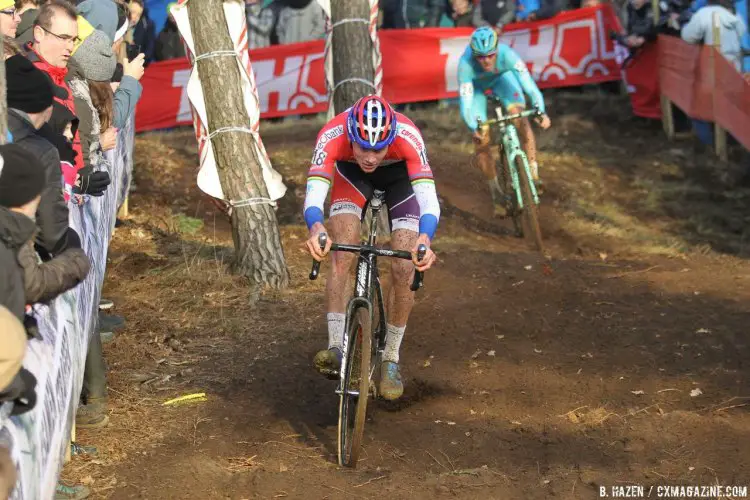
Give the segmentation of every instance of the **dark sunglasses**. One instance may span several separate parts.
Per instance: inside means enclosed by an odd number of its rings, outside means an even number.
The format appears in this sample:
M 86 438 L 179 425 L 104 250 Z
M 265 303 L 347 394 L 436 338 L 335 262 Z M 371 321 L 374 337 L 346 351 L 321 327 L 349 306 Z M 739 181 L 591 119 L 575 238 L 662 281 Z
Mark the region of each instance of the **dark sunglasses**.
M 14 16 L 16 13 L 16 9 L 14 8 L 10 8 L 12 9 L 0 10 L 0 13 L 11 16 Z

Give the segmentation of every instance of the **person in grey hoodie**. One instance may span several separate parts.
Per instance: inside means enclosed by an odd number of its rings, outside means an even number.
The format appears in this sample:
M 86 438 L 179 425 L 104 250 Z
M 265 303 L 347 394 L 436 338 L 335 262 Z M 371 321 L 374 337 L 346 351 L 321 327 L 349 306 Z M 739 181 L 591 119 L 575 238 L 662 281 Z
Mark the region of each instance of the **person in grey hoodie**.
M 709 0 L 708 5 L 699 9 L 681 30 L 681 38 L 687 42 L 695 44 L 702 43 L 708 45 L 714 45 L 713 17 L 717 14 L 720 27 L 720 45 L 719 50 L 725 58 L 733 64 L 737 70 L 741 72 L 742 64 L 742 51 L 741 40 L 747 29 L 742 19 L 726 8 L 721 0 Z

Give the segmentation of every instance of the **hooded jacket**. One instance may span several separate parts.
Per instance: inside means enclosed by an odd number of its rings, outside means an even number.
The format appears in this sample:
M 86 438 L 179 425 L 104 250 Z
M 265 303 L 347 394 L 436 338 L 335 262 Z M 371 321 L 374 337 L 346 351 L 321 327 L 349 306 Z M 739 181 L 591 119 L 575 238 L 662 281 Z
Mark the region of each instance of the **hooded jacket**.
M 720 27 L 720 51 L 728 61 L 732 63 L 738 71 L 742 69 L 742 51 L 741 40 L 747 29 L 742 19 L 720 5 L 709 5 L 698 10 L 681 30 L 681 38 L 690 44 L 702 43 L 708 45 L 714 45 L 713 26 L 713 15 L 718 15 Z
M 474 10 L 473 17 L 474 15 L 473 24 L 476 26 L 488 25 L 501 27 L 507 24 L 512 23 L 515 18 L 516 12 L 516 0 L 480 0 Z
M 6 307 L 19 321 L 23 322 L 26 301 L 25 296 L 23 277 L 23 271 L 18 260 L 18 254 L 22 247 L 32 239 L 36 228 L 33 220 L 23 214 L 12 211 L 5 207 L 0 207 L 0 304 Z
M 385 0 L 380 3 L 383 14 L 383 29 L 396 29 L 430 27 L 438 27 L 441 16 L 445 10 L 446 4 L 445 0 Z
M 81 146 L 84 156 L 83 161 L 85 169 L 93 169 L 98 170 L 107 169 L 107 161 L 103 153 L 100 142 L 100 136 L 102 132 L 98 112 L 92 102 L 88 83 L 81 71 L 72 59 L 69 63 L 69 71 L 68 78 L 77 111 L 79 122 L 78 134 L 80 138 Z
M 16 32 L 16 42 L 20 45 L 24 45 L 33 41 L 33 26 L 39 12 L 39 9 L 29 9 L 21 15 L 21 19 Z
M 45 186 L 41 196 L 41 201 L 38 209 L 36 222 L 40 229 L 37 242 L 47 253 L 54 254 L 62 251 L 68 246 L 69 218 L 69 211 L 63 197 L 62 175 L 60 165 L 60 157 L 55 147 L 40 135 L 29 119 L 28 115 L 22 111 L 11 108 L 8 112 L 8 127 L 13 136 L 14 143 L 38 157 L 45 167 Z

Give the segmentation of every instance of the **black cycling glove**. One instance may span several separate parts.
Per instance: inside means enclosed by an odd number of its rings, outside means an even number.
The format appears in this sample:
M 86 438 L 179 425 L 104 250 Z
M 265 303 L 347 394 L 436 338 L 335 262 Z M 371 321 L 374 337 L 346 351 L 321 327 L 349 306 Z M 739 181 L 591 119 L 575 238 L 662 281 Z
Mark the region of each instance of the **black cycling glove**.
M 73 192 L 77 194 L 88 194 L 92 196 L 102 196 L 111 182 L 111 179 L 107 171 L 95 171 L 90 167 L 85 167 L 79 170 L 76 185 L 73 189 Z

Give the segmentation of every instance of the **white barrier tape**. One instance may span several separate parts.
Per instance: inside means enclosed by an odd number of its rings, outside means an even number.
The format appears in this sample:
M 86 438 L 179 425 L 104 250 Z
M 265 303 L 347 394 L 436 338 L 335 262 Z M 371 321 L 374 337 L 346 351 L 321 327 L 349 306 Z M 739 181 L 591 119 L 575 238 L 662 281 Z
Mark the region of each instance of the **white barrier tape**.
M 276 207 L 277 203 L 269 198 L 261 197 L 256 197 L 243 200 L 230 200 L 229 205 L 233 208 L 237 208 L 246 207 L 263 204 L 267 204 Z
M 221 133 L 234 132 L 240 132 L 245 133 L 254 134 L 253 130 L 246 127 L 222 127 L 212 132 L 207 135 L 200 138 L 204 142 L 211 139 L 217 135 Z
M 328 31 L 333 31 L 333 27 L 334 28 L 343 24 L 351 23 L 353 22 L 357 22 L 366 24 L 369 29 L 370 22 L 371 21 L 363 18 L 346 18 L 341 20 L 340 20 L 335 23 L 332 24 Z
M 213 51 L 199 55 L 194 58 L 194 64 L 201 60 L 216 57 L 220 57 L 233 56 L 238 58 L 239 54 L 233 50 L 221 50 L 217 51 Z
M 335 94 L 336 89 L 340 86 L 345 83 L 352 82 L 358 82 L 363 83 L 369 86 L 377 92 L 377 88 L 373 82 L 362 78 L 352 77 L 354 78 L 348 78 L 336 83 L 332 90 L 332 95 Z

